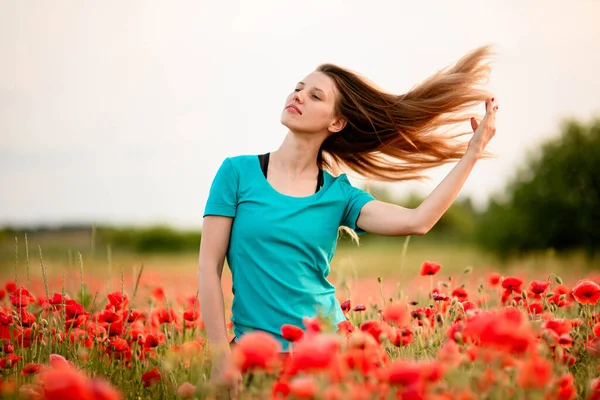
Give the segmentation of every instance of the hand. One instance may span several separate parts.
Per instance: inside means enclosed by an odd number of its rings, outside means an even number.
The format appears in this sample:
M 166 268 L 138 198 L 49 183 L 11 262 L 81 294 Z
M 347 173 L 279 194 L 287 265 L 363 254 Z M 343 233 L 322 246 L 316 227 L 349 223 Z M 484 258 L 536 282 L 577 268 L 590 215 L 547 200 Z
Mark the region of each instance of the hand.
M 486 113 L 480 123 L 477 122 L 475 118 L 471 118 L 471 124 L 474 134 L 469 142 L 468 151 L 474 154 L 476 158 L 481 157 L 485 148 L 496 132 L 495 121 L 495 116 L 498 109 L 498 105 L 496 105 L 493 97 L 485 102 Z
M 241 390 L 243 378 L 240 372 L 234 367 L 232 362 L 231 353 L 229 353 L 212 360 L 210 383 L 219 389 L 217 395 L 217 399 L 222 400 L 233 400 L 237 398 Z

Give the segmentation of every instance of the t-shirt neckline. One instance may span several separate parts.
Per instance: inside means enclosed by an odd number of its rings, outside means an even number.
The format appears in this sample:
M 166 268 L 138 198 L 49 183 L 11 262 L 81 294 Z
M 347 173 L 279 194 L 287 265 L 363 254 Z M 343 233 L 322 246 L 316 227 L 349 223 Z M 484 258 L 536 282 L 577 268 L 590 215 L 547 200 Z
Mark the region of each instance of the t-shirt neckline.
M 264 175 L 260 164 L 260 160 L 257 154 L 253 161 L 254 168 L 254 172 L 258 174 L 258 178 L 265 187 L 274 194 L 279 197 L 287 199 L 294 201 L 306 201 L 314 199 L 320 197 L 322 193 L 328 184 L 327 172 L 323 169 L 323 186 L 316 192 L 308 196 L 292 196 L 284 194 L 275 189 L 268 181 Z

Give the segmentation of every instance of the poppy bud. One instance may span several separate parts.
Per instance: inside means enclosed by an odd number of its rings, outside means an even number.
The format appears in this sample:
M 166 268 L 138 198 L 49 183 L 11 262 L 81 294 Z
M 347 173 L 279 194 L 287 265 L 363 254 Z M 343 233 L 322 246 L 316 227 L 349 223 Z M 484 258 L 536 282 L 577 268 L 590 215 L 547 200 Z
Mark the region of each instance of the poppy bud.
M 444 325 L 444 319 L 443 317 L 439 312 L 436 316 L 436 321 L 440 327 Z
M 460 332 L 456 332 L 454 335 L 454 337 L 455 341 L 459 344 L 463 344 L 463 338 L 461 333 Z

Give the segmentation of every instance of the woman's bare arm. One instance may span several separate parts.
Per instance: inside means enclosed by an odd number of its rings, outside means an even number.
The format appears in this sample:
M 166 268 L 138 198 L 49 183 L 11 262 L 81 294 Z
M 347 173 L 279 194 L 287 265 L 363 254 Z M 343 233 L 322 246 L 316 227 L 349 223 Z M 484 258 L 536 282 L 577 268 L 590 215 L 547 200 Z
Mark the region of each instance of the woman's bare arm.
M 221 279 L 226 254 L 229 244 L 232 223 L 233 219 L 229 217 L 215 216 L 205 216 L 203 224 L 199 258 L 198 281 L 199 297 L 203 320 L 213 356 L 213 360 L 229 353 L 229 344 L 226 330 L 223 293 Z
M 493 99 L 489 99 L 486 103 L 486 114 L 480 124 L 472 118 L 471 123 L 474 134 L 470 141 L 468 150 L 459 162 L 425 200 L 415 210 L 380 201 L 373 201 L 366 204 L 362 209 L 357 222 L 357 226 L 366 231 L 377 234 L 393 236 L 424 235 L 433 227 L 453 203 L 477 161 L 481 156 L 488 143 L 496 133 L 495 122 L 495 116 L 498 106 L 494 106 Z

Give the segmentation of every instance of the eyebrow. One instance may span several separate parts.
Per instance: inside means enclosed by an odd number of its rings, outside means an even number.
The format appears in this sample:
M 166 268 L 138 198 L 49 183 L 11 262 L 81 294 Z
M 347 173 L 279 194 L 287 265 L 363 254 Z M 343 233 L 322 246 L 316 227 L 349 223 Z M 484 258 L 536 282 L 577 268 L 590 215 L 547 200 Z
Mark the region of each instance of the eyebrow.
M 321 93 L 325 94 L 325 92 L 323 90 L 316 87 L 314 89 L 321 92 Z M 298 84 L 305 85 L 305 83 L 301 81 L 299 82 L 298 83 Z

